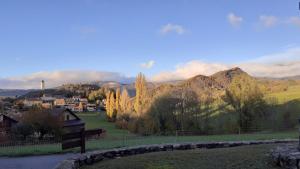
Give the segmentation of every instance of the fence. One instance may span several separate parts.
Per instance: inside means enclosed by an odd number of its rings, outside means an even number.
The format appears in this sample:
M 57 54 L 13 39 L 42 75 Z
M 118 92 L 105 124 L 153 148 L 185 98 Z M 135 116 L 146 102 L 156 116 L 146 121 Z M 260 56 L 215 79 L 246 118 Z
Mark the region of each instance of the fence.
M 97 137 L 91 137 L 87 138 L 86 145 L 87 151 L 91 150 L 102 149 L 107 149 L 125 147 L 141 145 L 158 144 L 173 143 L 192 142 L 196 142 L 203 141 L 201 142 L 218 141 L 230 141 L 253 140 L 266 140 L 275 139 L 298 138 L 299 135 L 297 127 L 283 132 L 275 132 L 271 130 L 258 131 L 254 128 L 249 134 L 240 134 L 210 135 L 203 135 L 202 133 L 198 133 L 194 131 L 176 131 L 172 133 L 158 133 L 160 134 L 146 136 L 136 135 L 125 132 L 119 134 L 113 133 L 106 133 L 106 135 L 101 135 Z M 62 150 L 61 147 L 62 146 L 60 141 L 53 141 L 33 140 L 35 141 L 19 142 L 12 142 L 0 143 L 0 156 L 13 156 L 22 155 L 43 154 L 47 154 L 69 152 L 80 152 L 80 148 L 76 148 L 68 150 Z M 97 131 L 91 131 L 91 132 L 97 133 Z

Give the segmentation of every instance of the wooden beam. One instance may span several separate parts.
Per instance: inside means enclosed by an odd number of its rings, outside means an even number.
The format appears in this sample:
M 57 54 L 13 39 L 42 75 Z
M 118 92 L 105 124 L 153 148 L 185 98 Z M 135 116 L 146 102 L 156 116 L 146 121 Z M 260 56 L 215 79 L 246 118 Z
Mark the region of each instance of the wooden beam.
M 71 140 L 73 141 L 63 142 L 62 144 L 62 148 L 63 150 L 71 148 L 80 147 L 81 147 L 82 143 L 82 141 L 80 140 L 74 140 L 76 141 Z

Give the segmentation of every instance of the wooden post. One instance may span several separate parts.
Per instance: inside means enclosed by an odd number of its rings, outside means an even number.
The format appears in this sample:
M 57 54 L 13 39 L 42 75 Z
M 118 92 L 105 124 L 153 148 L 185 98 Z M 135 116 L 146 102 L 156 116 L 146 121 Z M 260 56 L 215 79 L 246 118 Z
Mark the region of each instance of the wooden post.
M 85 130 L 84 127 L 81 131 L 81 153 L 85 153 Z

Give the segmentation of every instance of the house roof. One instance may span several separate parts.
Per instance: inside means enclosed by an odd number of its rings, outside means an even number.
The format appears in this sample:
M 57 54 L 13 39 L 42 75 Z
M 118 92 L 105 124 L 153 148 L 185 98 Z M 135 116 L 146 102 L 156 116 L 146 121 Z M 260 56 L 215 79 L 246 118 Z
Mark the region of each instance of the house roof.
M 3 116 L 3 118 L 15 123 L 19 122 L 18 121 L 10 117 L 3 114 L 0 114 L 0 116 Z
M 76 118 L 76 120 L 81 120 L 74 112 L 69 109 L 65 108 L 62 108 L 56 107 L 54 108 L 49 110 L 50 113 L 55 116 L 58 116 L 62 114 L 66 111 L 70 113 L 70 114 Z

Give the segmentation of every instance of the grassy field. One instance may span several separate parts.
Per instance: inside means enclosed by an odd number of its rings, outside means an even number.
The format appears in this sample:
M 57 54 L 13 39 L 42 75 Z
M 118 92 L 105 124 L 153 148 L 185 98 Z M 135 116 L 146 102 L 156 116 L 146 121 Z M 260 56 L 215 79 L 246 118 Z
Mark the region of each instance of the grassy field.
M 108 138 L 120 138 L 124 136 L 125 135 L 130 135 L 127 130 L 123 130 L 117 129 L 113 123 L 107 121 L 105 116 L 105 112 L 101 112 L 97 113 L 81 113 L 77 115 L 81 118 L 81 119 L 85 121 L 86 125 L 85 127 L 86 129 L 90 129 L 101 128 L 106 130 L 107 131 L 106 136 Z
M 78 115 L 87 123 L 86 128 L 90 129 L 95 128 L 101 128 L 106 129 L 107 133 L 105 137 L 97 140 L 91 140 L 87 141 L 86 146 L 87 150 L 104 149 L 115 148 L 120 147 L 140 145 L 153 144 L 171 143 L 188 142 L 195 142 L 226 141 L 251 140 L 283 139 L 288 138 L 298 138 L 298 131 L 296 130 L 288 132 L 274 133 L 256 133 L 252 134 L 230 135 L 221 135 L 199 136 L 149 136 L 145 137 L 139 136 L 132 134 L 125 130 L 116 129 L 113 123 L 110 123 L 105 120 L 104 112 L 96 113 L 80 114 Z M 75 152 L 79 152 L 79 148 L 62 151 L 60 144 L 50 144 L 48 145 L 36 145 L 24 146 L 4 147 L 0 147 L 0 156 L 21 156 L 28 155 L 51 154 L 56 153 Z
M 278 92 L 269 94 L 268 93 L 267 97 L 272 97 L 277 98 L 279 103 L 285 103 L 292 100 L 299 99 L 300 99 L 300 85 L 297 85 L 289 87 L 287 91 Z
M 214 169 L 218 168 L 227 169 L 279 169 L 273 165 L 271 160 L 268 154 L 272 148 L 273 148 L 277 145 L 259 145 L 255 146 L 247 146 L 230 148 L 212 149 L 191 150 L 185 151 L 161 152 L 132 156 L 111 160 L 104 161 L 95 164 L 91 166 L 86 166 L 82 169 L 128 169 L 126 168 L 135 169 L 194 169 L 198 168 L 205 169 Z

